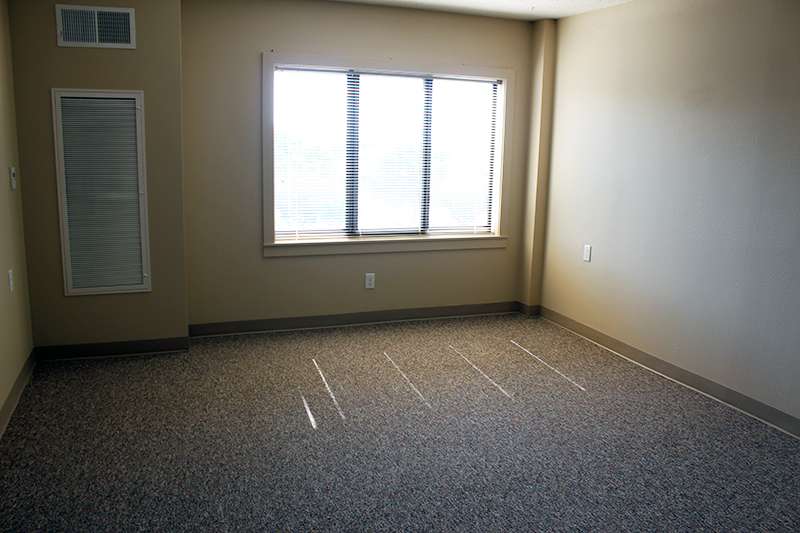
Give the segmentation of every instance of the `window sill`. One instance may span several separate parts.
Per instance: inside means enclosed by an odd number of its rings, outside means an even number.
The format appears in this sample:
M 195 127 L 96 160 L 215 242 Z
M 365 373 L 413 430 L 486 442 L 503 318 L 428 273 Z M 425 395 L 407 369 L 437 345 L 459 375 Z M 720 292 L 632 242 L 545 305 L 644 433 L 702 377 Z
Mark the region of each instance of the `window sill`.
M 311 256 L 352 254 L 420 252 L 435 251 L 507 248 L 507 237 L 496 235 L 481 235 L 423 236 L 373 237 L 358 237 L 338 239 L 328 239 L 278 242 L 264 245 L 264 258 L 278 257 Z

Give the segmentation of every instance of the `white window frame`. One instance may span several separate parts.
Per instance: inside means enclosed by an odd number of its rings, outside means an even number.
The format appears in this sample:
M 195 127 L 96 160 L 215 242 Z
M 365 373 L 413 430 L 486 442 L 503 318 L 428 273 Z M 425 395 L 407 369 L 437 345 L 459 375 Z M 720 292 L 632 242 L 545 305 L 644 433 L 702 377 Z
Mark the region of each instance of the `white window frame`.
M 152 292 L 148 217 L 145 145 L 144 92 L 139 90 L 56 89 L 52 89 L 52 103 L 59 214 L 64 290 L 66 296 Z M 65 171 L 62 129 L 61 99 L 66 97 L 85 98 L 106 98 L 111 99 L 130 98 L 135 100 L 137 112 L 136 126 L 137 130 L 137 156 L 139 199 L 140 233 L 142 252 L 143 283 L 134 285 L 104 287 L 78 288 L 72 287 L 72 275 L 69 236 L 69 227 L 67 216 Z
M 509 201 L 504 195 L 505 169 L 510 164 L 513 126 L 512 106 L 515 95 L 515 75 L 514 70 L 471 66 L 402 65 L 390 58 L 363 59 L 355 62 L 345 59 L 271 50 L 262 53 L 262 175 L 263 251 L 265 257 L 403 252 L 501 248 L 507 248 L 507 225 L 505 216 Z M 420 77 L 439 77 L 471 80 L 502 81 L 505 105 L 498 109 L 498 124 L 504 125 L 496 131 L 496 144 L 501 147 L 495 162 L 495 188 L 492 229 L 488 234 L 353 236 L 295 241 L 276 241 L 274 223 L 274 138 L 273 109 L 274 73 L 276 68 L 303 68 L 340 71 L 355 70 L 363 73 L 390 74 Z
M 136 39 L 135 8 L 125 7 L 111 7 L 88 5 L 56 4 L 57 40 L 57 46 L 62 47 L 94 48 L 129 49 L 136 49 Z M 130 23 L 131 43 L 100 43 L 97 23 L 95 17 L 95 33 L 99 42 L 90 43 L 86 43 L 67 41 L 63 41 L 63 32 L 62 9 L 81 9 L 98 11 L 119 12 L 129 13 L 130 17 Z

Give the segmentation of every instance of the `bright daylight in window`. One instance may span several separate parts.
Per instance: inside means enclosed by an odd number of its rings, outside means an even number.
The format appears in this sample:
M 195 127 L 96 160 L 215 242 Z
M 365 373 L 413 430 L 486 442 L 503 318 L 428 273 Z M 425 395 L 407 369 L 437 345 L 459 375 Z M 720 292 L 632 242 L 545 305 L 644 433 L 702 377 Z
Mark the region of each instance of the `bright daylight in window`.
M 274 156 L 275 240 L 332 239 L 364 236 L 492 234 L 496 226 L 500 172 L 503 84 L 499 81 L 299 69 L 277 68 L 274 77 Z

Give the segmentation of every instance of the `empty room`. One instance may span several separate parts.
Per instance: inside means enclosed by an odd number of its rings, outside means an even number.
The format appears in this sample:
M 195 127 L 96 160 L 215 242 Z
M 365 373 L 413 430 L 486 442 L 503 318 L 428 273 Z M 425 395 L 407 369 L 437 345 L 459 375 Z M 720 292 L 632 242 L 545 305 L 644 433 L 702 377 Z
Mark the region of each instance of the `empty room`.
M 800 0 L 97 0 L 0 0 L 0 498 L 0 531 L 800 531 Z

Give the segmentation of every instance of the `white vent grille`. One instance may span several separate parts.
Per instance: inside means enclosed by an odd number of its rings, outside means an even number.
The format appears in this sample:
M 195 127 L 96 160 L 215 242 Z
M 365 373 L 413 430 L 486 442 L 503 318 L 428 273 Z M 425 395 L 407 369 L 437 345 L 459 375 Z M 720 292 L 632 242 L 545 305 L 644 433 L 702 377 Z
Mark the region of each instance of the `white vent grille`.
M 135 16 L 133 8 L 96 7 L 71 5 L 57 5 L 56 10 L 58 41 L 58 46 L 67 47 L 126 48 L 131 49 L 136 48 L 135 31 Z
M 146 291 L 150 289 L 145 178 L 142 94 L 137 92 L 114 92 L 54 90 L 55 133 L 64 267 L 65 289 L 67 295 Z

